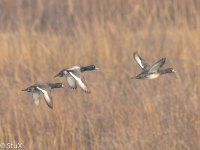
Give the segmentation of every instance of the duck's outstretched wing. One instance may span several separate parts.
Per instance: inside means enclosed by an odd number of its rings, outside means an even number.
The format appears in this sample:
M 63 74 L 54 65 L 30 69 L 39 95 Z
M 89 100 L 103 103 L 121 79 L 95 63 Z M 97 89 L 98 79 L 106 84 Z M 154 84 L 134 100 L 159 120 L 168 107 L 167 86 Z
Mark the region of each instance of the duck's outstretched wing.
M 141 58 L 137 52 L 136 52 L 132 54 L 134 55 L 133 56 L 136 61 L 143 70 L 145 70 L 151 66 L 146 62 L 146 61 Z
M 161 59 L 157 62 L 152 65 L 149 70 L 149 72 L 154 73 L 152 72 L 157 72 L 165 63 L 166 58 L 163 58 Z
M 36 88 L 41 91 L 43 94 L 46 102 L 49 108 L 53 109 L 53 102 L 50 92 L 43 89 L 39 87 Z
M 70 72 L 69 72 L 73 78 L 77 81 L 78 85 L 82 88 L 81 89 L 88 93 L 90 93 L 90 91 L 87 86 L 85 82 L 83 77 L 81 77 L 81 78 L 76 76 L 74 73 Z
M 76 89 L 77 87 L 76 81 L 75 78 L 70 75 L 66 75 L 66 79 L 69 85 L 72 89 Z
M 35 92 L 34 94 L 33 92 L 33 99 L 35 104 L 38 105 L 39 103 L 40 98 L 39 100 L 40 97 L 40 93 L 39 92 Z

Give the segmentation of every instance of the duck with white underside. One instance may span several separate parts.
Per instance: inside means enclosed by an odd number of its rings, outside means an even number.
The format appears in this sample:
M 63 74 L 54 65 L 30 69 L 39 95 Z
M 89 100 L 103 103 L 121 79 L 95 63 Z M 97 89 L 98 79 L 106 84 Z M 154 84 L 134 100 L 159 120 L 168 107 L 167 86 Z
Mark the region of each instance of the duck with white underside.
M 135 77 L 132 77 L 132 79 L 153 79 L 157 78 L 161 75 L 169 73 L 174 73 L 176 72 L 175 69 L 171 68 L 163 69 L 161 69 L 164 64 L 165 64 L 166 58 L 163 58 L 161 59 L 157 62 L 152 65 L 149 65 L 146 61 L 141 58 L 137 52 L 136 52 L 133 54 L 134 58 L 139 65 L 142 69 L 143 71 Z
M 66 78 L 69 85 L 72 89 L 76 89 L 77 87 L 78 84 L 82 90 L 88 93 L 90 93 L 91 92 L 87 86 L 87 85 L 84 78 L 83 73 L 83 72 L 87 71 L 91 71 L 99 69 L 100 68 L 98 68 L 94 65 L 91 65 L 87 66 L 74 66 L 70 68 L 66 68 L 62 70 L 57 74 L 53 77 L 64 77 Z
M 44 95 L 44 98 L 49 108 L 53 109 L 53 100 L 51 94 L 51 90 L 55 88 L 62 88 L 65 86 L 61 83 L 37 83 L 39 84 L 35 84 L 27 88 L 22 90 L 23 91 L 29 92 L 33 94 L 33 99 L 36 105 L 40 104 L 39 103 L 41 93 L 42 94 Z

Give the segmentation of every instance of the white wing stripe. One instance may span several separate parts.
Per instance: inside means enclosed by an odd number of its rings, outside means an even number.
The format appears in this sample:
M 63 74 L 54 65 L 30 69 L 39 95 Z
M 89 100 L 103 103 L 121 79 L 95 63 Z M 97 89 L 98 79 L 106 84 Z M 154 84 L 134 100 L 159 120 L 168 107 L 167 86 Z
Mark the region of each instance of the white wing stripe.
M 71 77 L 75 77 L 74 78 L 78 83 L 83 90 L 89 92 L 88 88 L 87 87 L 82 81 L 81 79 L 76 76 L 71 72 L 68 72 L 73 76 Z
M 68 72 L 73 76 L 71 77 L 75 77 L 73 78 L 78 81 L 78 80 L 82 80 L 76 76 L 71 72 Z
M 51 99 L 48 94 L 48 92 L 38 87 L 36 88 L 41 91 L 44 95 L 45 98 L 47 102 L 51 103 Z
M 144 67 L 141 61 L 141 60 L 137 54 L 133 55 L 135 56 L 135 59 L 140 66 L 140 67 L 144 69 Z

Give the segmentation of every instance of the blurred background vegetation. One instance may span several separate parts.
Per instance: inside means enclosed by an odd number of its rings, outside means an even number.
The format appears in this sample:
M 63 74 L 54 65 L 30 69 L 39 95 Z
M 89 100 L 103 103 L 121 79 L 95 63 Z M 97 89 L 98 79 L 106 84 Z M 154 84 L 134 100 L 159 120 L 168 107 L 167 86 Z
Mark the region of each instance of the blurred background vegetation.
M 59 150 L 147 150 L 200 150 L 200 105 L 199 100 L 200 82 L 199 78 L 200 72 L 200 42 L 200 0 L 169 0 L 165 1 L 157 0 L 65 0 L 0 0 L 0 82 L 1 86 L 0 95 L 0 143 L 23 143 L 24 149 Z M 62 82 L 66 83 L 64 79 L 53 79 L 54 75 L 63 68 L 75 65 L 88 65 L 93 63 L 102 70 L 86 73 L 85 76 L 92 93 L 88 95 L 79 89 L 75 90 L 68 88 L 52 91 L 54 102 L 54 110 L 49 110 L 42 97 L 39 106 L 34 105 L 31 94 L 24 93 L 20 90 L 37 82 Z M 166 67 L 174 67 L 177 71 L 176 75 L 167 75 L 151 81 L 130 80 L 130 77 L 142 71 L 133 59 L 132 55 L 135 50 L 139 52 L 143 58 L 152 63 L 163 57 L 167 57 Z

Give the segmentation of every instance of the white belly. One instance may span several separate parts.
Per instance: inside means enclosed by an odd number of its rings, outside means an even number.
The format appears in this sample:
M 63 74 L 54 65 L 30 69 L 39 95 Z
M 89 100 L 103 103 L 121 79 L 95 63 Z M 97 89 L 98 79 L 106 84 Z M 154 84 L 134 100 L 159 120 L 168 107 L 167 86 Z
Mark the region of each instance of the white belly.
M 154 74 L 148 75 L 148 79 L 154 79 L 160 76 L 159 75 L 157 72 L 156 74 Z

